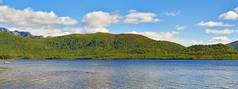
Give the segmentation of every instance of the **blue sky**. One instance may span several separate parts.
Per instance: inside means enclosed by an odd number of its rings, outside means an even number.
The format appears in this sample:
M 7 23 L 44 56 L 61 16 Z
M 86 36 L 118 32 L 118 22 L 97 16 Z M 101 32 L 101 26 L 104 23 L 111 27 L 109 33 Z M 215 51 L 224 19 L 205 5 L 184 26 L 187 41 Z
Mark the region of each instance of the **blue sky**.
M 29 31 L 38 35 L 45 35 L 44 31 L 50 33 L 50 32 L 55 33 L 59 35 L 67 33 L 88 33 L 99 32 L 122 33 L 132 33 L 144 35 L 153 39 L 158 40 L 166 40 L 175 42 L 180 43 L 184 45 L 203 44 L 218 43 L 226 43 L 234 41 L 238 39 L 238 30 L 238 17 L 235 16 L 238 15 L 238 10 L 234 10 L 238 7 L 238 0 L 169 0 L 140 0 L 136 1 L 130 0 L 87 0 L 22 0 L 4 0 L 1 7 L 7 6 L 8 9 L 2 10 L 2 15 L 11 14 L 6 11 L 9 10 L 17 10 L 13 16 L 15 16 L 18 14 L 25 14 L 26 8 L 31 8 L 30 12 L 34 15 L 39 16 L 34 12 L 44 12 L 45 16 L 49 15 L 50 12 L 53 12 L 59 19 L 56 18 L 51 21 L 58 21 L 63 23 L 53 22 L 46 22 L 51 25 L 43 25 L 39 21 L 32 23 L 28 23 L 27 25 L 23 25 L 15 22 L 13 22 L 17 20 L 7 19 L 1 22 L 1 14 L 0 15 L 0 25 L 19 30 Z M 69 17 L 71 21 L 65 22 L 59 21 L 63 17 Z M 31 16 L 26 15 L 25 18 L 31 18 L 36 16 L 29 17 Z M 43 20 L 48 18 L 41 17 L 42 21 Z M 49 31 L 49 29 L 54 29 L 53 31 Z M 78 21 L 74 24 L 73 21 Z M 57 30 L 62 30 L 63 32 L 59 31 Z M 112 18 L 105 18 L 110 17 Z

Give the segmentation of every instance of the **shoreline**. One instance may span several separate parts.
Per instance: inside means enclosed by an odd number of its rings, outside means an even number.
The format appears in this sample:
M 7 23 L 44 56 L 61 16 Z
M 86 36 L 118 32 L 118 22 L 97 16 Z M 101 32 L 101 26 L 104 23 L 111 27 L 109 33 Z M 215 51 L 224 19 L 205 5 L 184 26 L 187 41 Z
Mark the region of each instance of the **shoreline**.
M 170 61 L 175 60 L 189 60 L 193 61 L 200 60 L 205 60 L 209 61 L 210 60 L 210 61 L 214 60 L 223 61 L 225 60 L 230 61 L 228 60 L 232 61 L 237 60 L 238 62 L 238 59 L 200 59 L 186 58 L 14 58 L 16 59 L 11 59 L 11 61 L 18 60 L 172 60 Z M 0 61 L 5 61 L 1 59 L 0 59 Z

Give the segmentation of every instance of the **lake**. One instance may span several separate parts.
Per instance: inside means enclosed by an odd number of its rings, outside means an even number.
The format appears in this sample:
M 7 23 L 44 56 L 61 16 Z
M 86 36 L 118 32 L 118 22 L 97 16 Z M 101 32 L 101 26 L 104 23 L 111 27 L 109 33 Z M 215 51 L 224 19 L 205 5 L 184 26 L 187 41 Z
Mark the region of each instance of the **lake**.
M 11 62 L 11 64 L 3 64 L 3 62 L 0 62 L 0 67 L 8 69 L 0 70 L 0 89 L 66 89 L 238 89 L 238 61 L 208 61 L 200 60 L 196 61 L 186 60 L 18 60 Z

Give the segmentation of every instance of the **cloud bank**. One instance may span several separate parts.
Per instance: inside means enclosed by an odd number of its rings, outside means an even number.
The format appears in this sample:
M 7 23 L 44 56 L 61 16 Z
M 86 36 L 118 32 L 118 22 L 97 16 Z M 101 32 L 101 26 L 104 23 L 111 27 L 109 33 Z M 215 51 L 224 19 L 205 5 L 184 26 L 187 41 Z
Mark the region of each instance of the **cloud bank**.
M 238 7 L 236 8 L 235 9 L 224 13 L 219 16 L 219 18 L 227 20 L 238 20 Z
M 158 16 L 154 13 L 148 12 L 140 12 L 133 10 L 134 11 L 130 11 L 128 15 L 125 16 L 123 22 L 127 24 L 133 24 L 148 23 L 152 23 L 157 22 L 160 20 L 156 17 Z
M 215 29 L 206 29 L 206 33 L 214 35 L 224 36 L 225 34 L 225 36 L 228 35 L 232 34 L 233 33 L 238 33 L 238 30 L 226 29 L 221 30 Z
M 45 11 L 36 11 L 30 8 L 23 9 L 23 10 L 19 9 L 15 9 L 8 6 L 2 5 L 0 8 L 0 25 L 8 26 L 13 30 L 25 31 L 30 32 L 34 35 L 53 36 L 58 36 L 77 33 L 81 34 L 90 33 L 103 32 L 110 33 L 109 27 L 116 24 L 133 25 L 143 24 L 148 23 L 158 23 L 160 20 L 157 14 L 152 12 L 144 12 L 133 10 L 131 10 L 127 13 L 123 15 L 118 13 L 114 13 L 101 11 L 94 11 L 86 13 L 82 18 L 82 20 L 77 20 L 68 16 L 60 16 L 52 11 L 47 12 Z M 138 32 L 134 31 L 129 33 L 144 35 L 145 36 L 155 40 L 159 40 L 170 41 L 182 44 L 187 46 L 197 44 L 202 44 L 206 43 L 202 41 L 190 40 L 184 40 L 177 38 L 183 30 L 187 29 L 187 26 L 183 25 L 175 25 L 174 31 L 162 32 L 152 32 L 148 31 L 142 32 Z M 237 30 L 227 29 L 220 30 L 218 29 L 209 29 L 215 27 L 234 27 L 234 24 L 229 24 L 219 21 L 203 21 L 196 24 L 196 25 L 209 28 L 205 30 L 206 33 L 215 36 L 208 42 L 212 43 L 221 42 L 226 42 L 230 41 L 228 35 L 238 32 Z M 238 7 L 231 11 L 224 13 L 219 16 L 220 19 L 230 20 L 234 20 L 238 19 Z M 166 16 L 175 16 L 180 14 L 180 10 L 179 12 L 168 12 Z
M 15 29 L 23 31 L 27 31 L 33 34 L 34 35 L 53 36 L 64 35 L 70 33 L 64 31 L 64 28 L 59 28 L 59 26 L 66 27 L 68 27 L 76 25 L 78 23 L 77 20 L 74 19 L 66 16 L 67 17 L 62 17 L 58 16 L 53 12 L 35 11 L 33 9 L 29 8 L 23 9 L 25 10 L 20 10 L 8 7 L 9 6 L 2 5 L 4 6 L 0 6 L 0 24 L 2 25 L 6 25 L 13 29 Z
M 50 12 L 36 11 L 32 10 L 34 9 L 28 8 L 27 8 L 23 10 L 19 10 L 12 8 L 11 8 L 7 6 L 0 6 L 0 22 L 2 23 L 11 24 L 15 26 L 21 26 L 25 27 L 32 26 L 49 26 L 64 25 L 68 26 L 75 25 L 77 24 L 77 20 L 73 19 L 69 17 L 61 17 L 57 16 L 54 12 Z
M 0 25 L 7 26 L 13 30 L 26 31 L 32 33 L 33 35 L 52 36 L 57 36 L 76 33 L 84 34 L 85 33 L 107 32 L 111 31 L 107 28 L 114 24 L 133 24 L 150 23 L 154 23 L 159 21 L 156 14 L 151 12 L 141 12 L 134 10 L 129 11 L 128 14 L 124 15 L 115 14 L 107 12 L 101 11 L 96 11 L 90 12 L 83 16 L 82 20 L 79 20 L 79 21 L 68 16 L 60 16 L 56 15 L 53 11 L 48 12 L 42 11 L 36 11 L 31 8 L 27 8 L 22 10 L 9 7 L 10 6 L 3 5 L 1 6 L 0 7 Z M 81 24 L 81 26 L 78 25 Z
M 159 21 L 156 14 L 151 12 L 139 12 L 135 10 L 130 10 L 128 14 L 123 16 L 123 15 L 101 11 L 95 11 L 87 13 L 83 18 L 82 23 L 83 23 L 83 27 L 81 27 L 80 31 L 77 31 L 77 33 L 88 33 L 105 32 L 110 32 L 108 28 L 110 26 L 114 24 L 133 24 L 150 23 L 154 23 Z
M 197 24 L 198 26 L 207 27 L 232 27 L 236 25 L 233 24 L 226 24 L 222 22 L 217 22 L 211 21 L 205 22 L 203 21 Z

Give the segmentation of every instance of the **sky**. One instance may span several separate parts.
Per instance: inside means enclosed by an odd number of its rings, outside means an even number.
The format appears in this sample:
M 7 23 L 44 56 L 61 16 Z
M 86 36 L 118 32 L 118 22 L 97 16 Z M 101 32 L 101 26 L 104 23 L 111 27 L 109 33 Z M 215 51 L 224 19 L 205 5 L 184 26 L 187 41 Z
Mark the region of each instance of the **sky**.
M 0 27 L 6 27 L 11 30 L 27 31 L 32 33 L 33 35 L 54 36 L 58 36 L 70 34 L 83 34 L 101 32 L 119 34 L 123 33 L 140 34 L 155 40 L 162 40 L 175 42 L 187 46 L 202 44 L 211 44 L 224 43 L 224 44 L 238 40 L 238 0 L 167 0 L 96 0 L 26 0 L 0 0 Z

